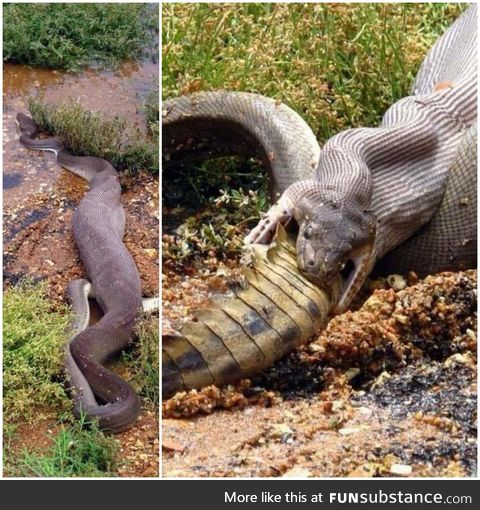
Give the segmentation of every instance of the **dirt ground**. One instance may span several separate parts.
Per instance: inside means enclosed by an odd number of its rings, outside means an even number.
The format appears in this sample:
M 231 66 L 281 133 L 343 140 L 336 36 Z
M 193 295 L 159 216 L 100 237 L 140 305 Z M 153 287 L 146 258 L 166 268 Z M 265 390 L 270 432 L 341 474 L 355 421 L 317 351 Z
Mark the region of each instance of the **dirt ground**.
M 157 477 L 159 472 L 159 459 L 158 414 L 144 408 L 134 427 L 120 434 L 113 436 L 119 445 L 120 453 L 120 460 L 116 474 L 120 477 Z M 44 420 L 32 425 L 25 423 L 19 426 L 12 441 L 9 445 L 11 457 L 16 451 L 20 456 L 24 450 L 39 452 L 48 450 L 53 444 L 55 438 L 59 431 L 59 426 L 57 422 L 50 420 Z M 5 477 L 11 476 L 6 465 L 4 472 Z
M 146 62 L 141 65 L 127 63 L 115 72 L 88 71 L 77 76 L 55 71 L 32 69 L 20 65 L 4 65 L 4 108 L 3 112 L 4 140 L 4 207 L 3 211 L 4 243 L 4 286 L 14 284 L 24 277 L 47 281 L 49 297 L 58 302 L 64 301 L 67 283 L 72 279 L 85 276 L 73 239 L 70 226 L 72 213 L 88 188 L 84 181 L 59 167 L 50 153 L 28 150 L 19 143 L 14 118 L 19 111 L 27 112 L 24 95 L 42 93 L 45 100 L 54 102 L 69 98 L 81 101 L 83 106 L 112 115 L 126 116 L 141 131 L 145 131 L 141 106 L 144 95 L 155 87 L 158 70 L 157 64 Z M 148 297 L 158 295 L 159 267 L 159 180 L 146 172 L 131 176 L 122 176 L 122 202 L 126 215 L 126 231 L 125 242 L 139 269 L 144 296 Z M 121 452 L 120 476 L 158 476 L 158 417 L 152 411 L 144 410 L 136 426 L 116 437 L 120 444 Z M 34 427 L 22 423 L 13 445 L 47 447 L 55 425 L 49 421 Z
M 412 274 L 405 289 L 396 291 L 383 281 L 375 292 L 365 292 L 366 302 L 358 304 L 359 310 L 336 317 L 314 341 L 255 379 L 221 390 L 213 386 L 198 392 L 181 393 L 163 403 L 163 434 L 162 439 L 163 471 L 164 477 L 426 477 L 469 477 L 476 473 L 476 397 L 477 379 L 476 354 L 476 270 L 463 273 L 445 273 L 419 281 Z M 179 312 L 186 314 L 218 288 L 218 281 L 210 290 L 204 276 L 179 277 L 168 273 L 164 278 L 164 320 L 176 319 Z M 176 294 L 177 306 L 168 302 Z

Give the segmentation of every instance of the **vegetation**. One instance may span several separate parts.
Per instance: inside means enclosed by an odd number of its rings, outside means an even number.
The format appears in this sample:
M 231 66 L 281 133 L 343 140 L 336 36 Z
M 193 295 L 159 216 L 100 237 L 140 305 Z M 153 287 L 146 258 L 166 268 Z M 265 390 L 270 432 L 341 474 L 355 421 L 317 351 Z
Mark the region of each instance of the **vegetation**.
M 376 125 L 385 110 L 394 102 L 407 94 L 420 64 L 429 48 L 465 7 L 465 4 L 261 4 L 216 4 L 163 4 L 163 92 L 165 98 L 201 90 L 226 89 L 260 93 L 283 101 L 299 113 L 312 128 L 321 143 L 345 128 Z
M 136 171 L 142 169 L 157 173 L 159 168 L 158 151 L 158 126 L 157 129 L 157 140 L 151 141 L 144 141 L 139 132 L 131 129 L 127 120 L 116 117 L 112 119 L 105 119 L 98 113 L 89 111 L 77 103 L 73 102 L 56 105 L 50 105 L 32 97 L 29 102 L 29 108 L 35 121 L 38 125 L 40 130 L 59 136 L 65 144 L 74 154 L 100 157 L 106 159 L 118 170 Z M 154 133 L 154 116 L 152 104 L 148 102 L 147 115 L 150 130 Z
M 163 259 L 170 261 L 170 265 L 180 270 L 198 256 L 204 257 L 214 254 L 226 257 L 237 255 L 242 251 L 244 226 L 257 220 L 263 210 L 267 208 L 268 201 L 265 193 L 251 190 L 247 193 L 241 188 L 239 189 L 220 190 L 220 196 L 212 199 L 201 211 L 188 217 L 175 231 L 175 235 L 164 235 L 162 246 Z
M 67 333 L 71 316 L 67 307 L 60 307 L 53 311 L 51 302 L 45 297 L 45 286 L 25 283 L 20 286 L 7 289 L 3 294 L 3 401 L 4 423 L 11 423 L 20 419 L 33 423 L 38 420 L 69 409 L 70 404 L 65 392 L 61 375 L 64 355 L 63 351 L 67 338 Z
M 427 51 L 464 8 L 467 4 L 322 4 L 316 3 L 279 4 L 272 3 L 208 4 L 162 4 L 163 98 L 169 98 L 202 90 L 228 89 L 259 93 L 284 102 L 302 116 L 310 126 L 321 144 L 335 134 L 347 128 L 377 125 L 386 109 L 409 92 L 414 77 Z M 170 216 L 180 203 L 192 208 L 203 204 L 204 212 L 188 219 L 180 228 L 168 219 L 164 226 L 176 228 L 172 235 L 164 238 L 164 258 L 173 258 L 175 262 L 187 261 L 194 252 L 204 253 L 213 250 L 218 255 L 227 256 L 238 249 L 235 236 L 240 234 L 237 226 L 253 226 L 258 218 L 251 219 L 253 211 L 240 200 L 236 211 L 222 217 L 217 224 L 209 219 L 226 212 L 217 208 L 218 189 L 230 197 L 240 188 L 260 190 L 257 199 L 258 212 L 267 205 L 265 175 L 260 171 L 258 163 L 247 159 L 224 159 L 164 172 L 164 204 Z
M 63 354 L 72 313 L 66 306 L 55 305 L 47 298 L 45 284 L 22 283 L 18 286 L 7 289 L 4 294 L 3 378 L 4 454 L 5 472 L 10 476 L 70 477 L 75 476 L 112 476 L 116 470 L 119 450 L 117 441 L 99 430 L 97 424 L 74 420 L 70 411 L 71 403 L 66 393 L 63 374 Z M 128 371 L 127 378 L 138 392 L 146 405 L 155 408 L 159 402 L 159 344 L 158 317 L 152 315 L 143 319 L 137 327 L 138 339 L 131 351 L 123 355 L 118 371 Z M 53 426 L 54 433 L 45 436 L 45 440 L 52 439 L 52 444 L 47 449 L 38 447 L 19 448 L 19 425 L 35 426 L 44 420 L 56 419 L 60 414 L 61 420 L 60 428 Z
M 158 145 L 159 131 L 159 97 L 158 90 L 154 90 L 149 94 L 145 103 L 145 114 L 149 131 L 152 137 L 156 139 Z
M 23 477 L 87 477 L 110 476 L 114 475 L 119 451 L 119 446 L 113 437 L 106 435 L 99 430 L 96 423 L 87 424 L 83 421 L 78 421 L 73 424 L 63 425 L 54 439 L 53 443 L 46 451 L 42 451 L 24 449 L 19 455 L 13 456 L 11 452 L 8 434 L 5 441 L 4 456 L 5 467 L 8 476 Z
M 108 4 L 97 3 L 83 4 L 68 3 L 54 4 L 22 4 L 8 3 L 3 7 L 3 47 L 5 61 L 58 69 L 77 70 L 82 67 L 93 64 L 110 65 L 127 58 L 139 58 L 145 50 L 146 46 L 153 43 L 154 33 L 158 25 L 158 11 L 149 7 L 145 4 L 130 4 L 126 3 Z
M 144 403 L 152 407 L 157 407 L 159 404 L 159 347 L 160 341 L 159 337 L 158 314 L 153 314 L 142 319 L 137 326 L 137 331 L 138 337 L 131 351 L 124 353 L 123 358 L 124 363 L 128 368 L 130 375 L 129 380 L 140 396 L 144 399 Z

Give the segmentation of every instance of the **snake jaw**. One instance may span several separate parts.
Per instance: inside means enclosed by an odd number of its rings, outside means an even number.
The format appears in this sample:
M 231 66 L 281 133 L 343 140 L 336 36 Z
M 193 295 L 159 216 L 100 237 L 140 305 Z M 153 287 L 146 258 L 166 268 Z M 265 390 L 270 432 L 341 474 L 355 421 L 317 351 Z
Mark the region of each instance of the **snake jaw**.
M 350 261 L 353 263 L 353 267 L 348 273 L 341 289 L 339 298 L 336 305 L 333 310 L 334 314 L 344 313 L 348 306 L 363 284 L 363 283 L 371 268 L 372 255 L 373 249 L 373 243 L 368 243 L 363 245 L 356 250 L 351 252 L 346 262 L 343 263 L 342 270 L 347 269 L 347 262 Z

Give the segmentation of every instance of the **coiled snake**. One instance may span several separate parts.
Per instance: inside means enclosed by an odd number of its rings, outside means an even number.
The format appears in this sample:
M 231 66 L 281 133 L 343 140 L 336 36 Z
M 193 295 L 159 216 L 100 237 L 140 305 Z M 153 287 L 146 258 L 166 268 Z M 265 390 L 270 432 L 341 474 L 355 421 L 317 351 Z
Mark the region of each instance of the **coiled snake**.
M 293 217 L 300 227 L 296 245 L 297 266 L 302 275 L 318 286 L 327 289 L 342 275 L 343 283 L 339 296 L 332 305 L 337 313 L 345 309 L 377 262 L 389 271 L 413 270 L 422 273 L 476 266 L 476 74 L 477 10 L 473 3 L 433 46 L 421 67 L 413 86 L 412 95 L 397 102 L 387 111 L 379 127 L 351 129 L 333 136 L 321 150 L 308 125 L 287 106 L 262 96 L 239 92 L 205 92 L 166 101 L 163 107 L 163 165 L 174 165 L 189 159 L 209 158 L 225 154 L 254 154 L 261 158 L 271 175 L 278 201 L 246 238 L 247 244 L 270 243 L 278 224 L 287 224 Z M 215 376 L 214 352 L 223 343 L 236 371 L 236 378 L 251 374 L 253 368 L 246 362 L 247 349 L 237 356 L 227 344 L 229 333 L 213 332 L 211 312 L 210 321 L 201 315 L 196 323 L 186 325 L 164 343 L 164 387 L 168 396 L 176 389 L 202 386 L 191 374 L 209 368 L 210 380 L 231 382 L 235 377 Z M 245 331 L 254 311 L 250 309 L 238 323 Z M 255 342 L 255 334 L 249 334 L 250 342 Z M 200 333 L 200 324 L 209 329 Z M 176 377 L 180 384 L 169 384 Z M 266 367 L 259 362 L 257 371 Z
M 74 238 L 90 281 L 82 279 L 70 282 L 67 292 L 75 313 L 72 337 L 66 349 L 65 366 L 74 399 L 74 414 L 78 417 L 83 414 L 87 420 L 97 419 L 101 429 L 113 432 L 119 432 L 129 427 L 136 419 L 140 411 L 140 404 L 136 393 L 128 383 L 105 367 L 104 363 L 114 354 L 124 349 L 132 339 L 135 322 L 142 310 L 142 297 L 139 273 L 132 257 L 123 242 L 125 223 L 125 216 L 120 200 L 121 190 L 118 173 L 107 161 L 94 157 L 77 157 L 68 153 L 57 138 L 35 139 L 38 132 L 37 124 L 29 117 L 19 112 L 17 116 L 17 123 L 22 133 L 20 139 L 21 143 L 31 149 L 51 151 L 55 153 L 57 161 L 61 166 L 89 181 L 90 189 L 73 213 L 72 222 Z M 89 326 L 89 297 L 94 297 L 105 313 L 98 323 Z M 156 304 L 154 299 L 145 301 L 144 309 L 151 309 Z

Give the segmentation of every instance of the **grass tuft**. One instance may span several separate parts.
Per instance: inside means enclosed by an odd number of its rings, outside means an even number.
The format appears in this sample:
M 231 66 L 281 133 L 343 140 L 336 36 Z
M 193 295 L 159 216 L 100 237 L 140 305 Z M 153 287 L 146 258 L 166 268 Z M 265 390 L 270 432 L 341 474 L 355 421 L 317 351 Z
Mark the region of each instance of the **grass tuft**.
M 158 140 L 160 131 L 159 124 L 160 119 L 159 116 L 159 97 L 158 90 L 154 90 L 149 94 L 145 103 L 145 115 L 150 135 L 155 139 Z
M 58 415 L 59 410 L 66 411 L 70 406 L 61 378 L 64 354 L 64 347 L 67 341 L 71 314 L 67 307 L 57 307 L 53 310 L 52 305 L 46 296 L 44 284 L 34 284 L 24 283 L 19 286 L 7 289 L 4 293 L 3 304 L 3 410 L 5 423 L 19 421 L 28 421 L 32 423 L 47 416 Z
M 317 4 L 260 3 L 240 4 L 171 4 L 163 4 L 162 36 L 163 95 L 167 98 L 200 90 L 228 89 L 260 93 L 285 102 L 302 116 L 322 143 L 339 131 L 351 127 L 376 125 L 387 108 L 396 101 L 407 94 L 420 64 L 429 48 L 468 4 Z
M 56 4 L 22 4 L 8 3 L 3 7 L 3 49 L 4 61 L 57 69 L 77 70 L 91 64 L 114 65 L 125 58 L 140 58 L 148 45 L 154 43 L 156 29 L 158 22 L 158 10 L 150 8 L 145 4 L 103 4 L 99 3 L 81 4 L 70 3 Z
M 128 368 L 129 374 L 129 381 L 133 386 L 139 395 L 144 398 L 144 403 L 152 407 L 158 406 L 159 402 L 159 338 L 158 315 L 154 314 L 143 317 L 138 324 L 136 329 L 138 337 L 132 350 L 123 354 L 122 358 Z
M 74 102 L 57 105 L 48 105 L 35 98 L 30 98 L 29 103 L 29 109 L 40 130 L 60 137 L 70 151 L 79 156 L 93 156 L 106 159 L 118 170 L 125 170 L 133 172 L 140 170 L 146 170 L 157 174 L 159 170 L 158 147 L 157 143 L 143 140 L 139 132 L 130 130 L 127 120 L 116 117 L 112 119 L 105 119 L 98 113 L 89 111 L 79 104 Z M 152 115 L 149 110 L 147 122 L 151 123 Z
M 55 438 L 53 443 L 46 451 L 24 450 L 20 455 L 12 456 L 9 451 L 8 440 L 4 452 L 5 466 L 8 476 L 23 477 L 88 477 L 113 476 L 117 465 L 117 459 L 119 451 L 119 446 L 116 440 L 100 431 L 96 423 L 86 423 L 83 419 L 71 425 L 62 425 L 61 430 Z

